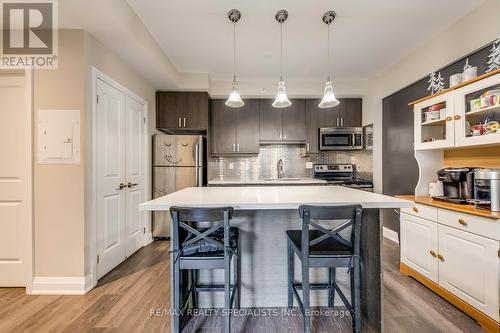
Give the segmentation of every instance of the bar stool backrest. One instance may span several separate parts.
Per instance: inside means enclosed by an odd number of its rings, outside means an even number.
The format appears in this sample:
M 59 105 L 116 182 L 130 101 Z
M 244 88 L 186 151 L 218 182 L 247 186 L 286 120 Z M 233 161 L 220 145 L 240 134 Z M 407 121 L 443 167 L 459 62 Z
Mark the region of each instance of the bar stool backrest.
M 202 240 L 212 244 L 223 249 L 229 248 L 229 238 L 230 222 L 234 211 L 232 207 L 201 208 L 197 207 L 176 207 L 174 206 L 170 208 L 170 213 L 172 217 L 172 230 L 173 252 L 181 254 L 184 247 Z M 209 237 L 222 227 L 224 230 L 224 242 L 223 244 Z M 196 223 L 207 223 L 208 221 L 211 225 L 209 228 L 201 231 L 196 228 Z
M 309 244 L 309 246 L 302 245 L 302 254 L 306 259 L 309 255 L 309 248 L 329 238 L 333 238 L 349 247 L 354 255 L 359 255 L 360 251 L 360 235 L 362 215 L 363 208 L 359 205 L 333 206 L 321 206 L 301 205 L 299 208 L 299 213 L 302 220 L 302 237 L 301 244 Z M 341 224 L 332 229 L 327 229 L 316 222 L 323 221 L 331 221 L 333 220 L 342 220 Z M 309 232 L 310 228 L 319 230 L 323 235 L 313 240 L 309 240 Z M 352 225 L 350 241 L 342 237 L 339 233 Z

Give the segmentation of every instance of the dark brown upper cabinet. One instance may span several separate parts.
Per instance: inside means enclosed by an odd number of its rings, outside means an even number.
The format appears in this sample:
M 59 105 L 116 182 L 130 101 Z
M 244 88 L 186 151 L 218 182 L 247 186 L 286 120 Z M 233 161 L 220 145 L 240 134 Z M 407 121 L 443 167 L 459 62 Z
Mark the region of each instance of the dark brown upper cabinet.
M 215 99 L 211 101 L 211 143 L 212 155 L 216 156 L 231 155 L 254 155 L 259 153 L 259 100 L 245 100 L 245 105 L 241 108 L 230 108 L 224 105 L 225 100 Z
M 157 128 L 168 133 L 197 132 L 206 132 L 208 128 L 209 106 L 209 97 L 207 92 L 170 92 L 158 91 L 156 94 L 156 120 Z
M 362 99 L 358 98 L 343 98 L 339 100 L 340 104 L 336 107 L 324 109 L 318 109 L 319 127 L 362 127 Z
M 306 102 L 306 129 L 307 133 L 305 146 L 305 150 L 306 154 L 315 154 L 319 153 L 319 113 L 323 110 L 318 107 L 320 100 L 312 99 L 307 99 Z
M 296 99 L 292 101 L 292 106 L 285 108 L 276 108 L 272 107 L 272 100 L 260 100 L 260 143 L 304 143 L 306 140 L 306 129 L 305 122 L 306 118 L 305 105 L 306 104 L 304 99 Z

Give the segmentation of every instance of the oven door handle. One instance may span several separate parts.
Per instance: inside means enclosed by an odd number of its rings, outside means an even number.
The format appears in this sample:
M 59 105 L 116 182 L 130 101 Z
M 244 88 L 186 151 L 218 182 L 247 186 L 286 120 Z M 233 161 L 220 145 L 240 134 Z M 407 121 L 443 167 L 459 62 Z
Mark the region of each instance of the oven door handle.
M 351 136 L 351 147 L 354 148 L 355 146 L 356 138 L 356 134 L 352 133 Z

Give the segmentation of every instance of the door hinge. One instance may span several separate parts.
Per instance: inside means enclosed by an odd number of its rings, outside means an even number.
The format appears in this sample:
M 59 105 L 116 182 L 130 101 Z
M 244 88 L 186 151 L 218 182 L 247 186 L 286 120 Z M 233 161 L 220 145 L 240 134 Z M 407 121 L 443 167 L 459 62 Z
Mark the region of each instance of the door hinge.
M 146 228 L 144 226 L 143 230 L 143 234 L 145 234 Z
M 498 250 L 497 255 L 498 253 L 498 257 L 500 257 L 500 250 Z
M 97 104 L 99 104 L 99 95 L 97 95 Z
M 144 116 L 143 121 L 145 125 L 146 123 L 146 118 Z
M 97 263 L 98 265 L 100 261 L 100 257 L 98 254 L 97 256 Z

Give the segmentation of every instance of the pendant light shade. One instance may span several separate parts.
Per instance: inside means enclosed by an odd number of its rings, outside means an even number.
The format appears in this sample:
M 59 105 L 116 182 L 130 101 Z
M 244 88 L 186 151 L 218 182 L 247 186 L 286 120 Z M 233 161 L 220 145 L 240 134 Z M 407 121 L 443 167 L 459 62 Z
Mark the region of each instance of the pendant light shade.
M 285 84 L 283 80 L 280 80 L 278 86 L 278 91 L 275 99 L 272 105 L 273 107 L 278 108 L 285 108 L 291 106 L 291 102 L 288 98 L 286 92 Z
M 319 105 L 317 106 L 320 108 L 331 108 L 336 106 L 340 103 L 335 96 L 333 89 L 333 85 L 331 81 L 329 79 L 325 84 L 324 95 Z
M 232 85 L 232 91 L 229 97 L 225 103 L 227 107 L 235 108 L 239 108 L 244 106 L 245 104 L 242 100 L 239 93 L 239 89 L 238 84 L 234 78 Z
M 330 76 L 325 83 L 323 98 L 318 106 L 320 108 L 331 108 L 336 106 L 340 104 L 340 103 L 335 96 Z M 334 20 L 337 14 L 333 11 L 328 11 L 323 15 L 322 19 L 324 23 L 328 25 L 328 37 L 327 46 L 328 50 L 327 53 L 328 67 L 328 71 L 330 71 L 330 25 Z
M 288 107 L 292 105 L 291 101 L 288 98 L 286 92 L 285 83 L 283 79 L 283 24 L 288 17 L 288 12 L 285 10 L 281 10 L 276 13 L 275 18 L 280 24 L 280 80 L 278 84 L 278 89 L 277 94 L 272 106 L 276 108 L 284 108 Z
M 242 100 L 239 91 L 239 87 L 236 78 L 236 23 L 240 20 L 241 16 L 240 10 L 233 9 L 228 12 L 228 16 L 229 20 L 233 23 L 233 75 L 232 90 L 229 97 L 225 103 L 226 106 L 232 108 L 239 108 L 244 106 L 246 104 Z

